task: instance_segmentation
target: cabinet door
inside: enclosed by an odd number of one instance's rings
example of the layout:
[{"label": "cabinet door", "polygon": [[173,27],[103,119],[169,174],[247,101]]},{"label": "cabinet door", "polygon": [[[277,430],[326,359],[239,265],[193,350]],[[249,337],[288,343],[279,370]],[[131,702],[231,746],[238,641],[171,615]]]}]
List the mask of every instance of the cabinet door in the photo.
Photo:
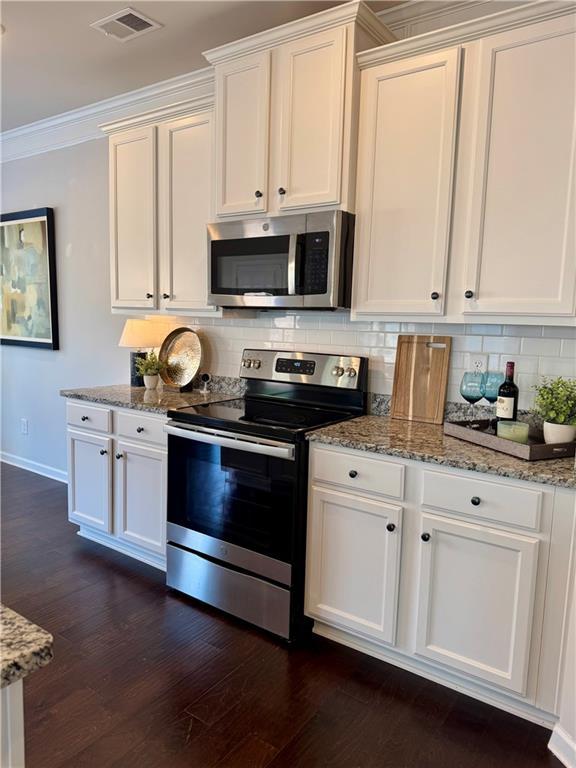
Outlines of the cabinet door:
[{"label": "cabinet door", "polygon": [[111,472],[111,462],[112,442],[110,438],[70,429],[68,429],[68,518],[72,522],[110,533],[112,529],[111,507],[112,501]]},{"label": "cabinet door", "polygon": [[153,448],[117,441],[115,452],[115,527],[117,537],[140,547],[159,554],[165,554],[166,496],[166,452]]},{"label": "cabinet door", "polygon": [[112,307],[121,308],[152,308],[156,306],[156,127],[142,127],[111,135],[109,140],[110,232]]},{"label": "cabinet door", "polygon": [[306,605],[308,614],[325,622],[386,643],[395,643],[398,591],[398,575],[401,545],[401,507],[313,487],[309,512],[307,555],[307,576]]},{"label": "cabinet door", "polygon": [[279,209],[340,203],[345,69],[346,29],[341,28],[309,36],[281,46],[278,51],[279,85],[282,89],[282,110],[280,136],[280,177],[272,193],[277,196]]},{"label": "cabinet door", "polygon": [[431,54],[389,63],[365,70],[362,74],[358,172],[356,253],[353,309],[358,313],[375,314],[441,314],[443,310],[450,233],[460,58],[460,50],[456,48]]},{"label": "cabinet door", "polygon": [[420,578],[417,623],[417,653],[453,668],[519,693],[525,693],[526,686],[539,541],[533,538],[500,531],[425,513],[422,517],[422,534],[430,539],[421,542]]},{"label": "cabinet door", "polygon": [[217,211],[218,215],[261,212],[267,210],[269,120],[270,114],[270,51],[265,51],[216,66],[216,151]]},{"label": "cabinet door", "polygon": [[158,127],[159,193],[160,290],[162,307],[168,309],[215,309],[207,307],[207,266],[208,262],[206,226],[212,216],[213,173],[212,160],[212,132],[213,124],[211,110],[162,124]]},{"label": "cabinet door", "polygon": [[[492,36],[477,43],[479,60],[478,81],[469,88],[475,88],[473,124],[477,126],[473,150],[473,170],[467,253],[468,257],[466,282],[462,289],[463,312],[475,314],[490,313],[509,315],[571,315],[575,312],[576,268],[575,218],[576,70],[576,34],[573,17],[566,17]],[[465,302],[464,291],[473,291],[473,297]]]}]

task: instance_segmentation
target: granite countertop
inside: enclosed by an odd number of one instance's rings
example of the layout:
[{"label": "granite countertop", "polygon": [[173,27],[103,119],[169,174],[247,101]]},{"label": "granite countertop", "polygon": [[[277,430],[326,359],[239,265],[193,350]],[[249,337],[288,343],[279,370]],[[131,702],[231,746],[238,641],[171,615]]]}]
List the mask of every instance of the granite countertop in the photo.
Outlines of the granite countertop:
[{"label": "granite countertop", "polygon": [[513,457],[445,435],[442,426],[394,419],[382,416],[364,416],[319,429],[307,435],[310,441],[403,458],[416,460],[522,480],[576,489],[576,479],[574,458],[536,461],[527,461]]},{"label": "granite countertop", "polygon": [[66,398],[86,401],[106,405],[150,412],[164,415],[170,410],[228,400],[238,396],[231,393],[215,392],[202,393],[197,390],[182,392],[161,388],[150,390],[140,387],[132,387],[128,385],[111,385],[96,387],[60,390],[60,395]]},{"label": "granite countertop", "polygon": [[48,664],[53,658],[52,648],[53,644],[52,635],[5,606],[0,604],[0,643],[1,689],[25,677],[37,669]]}]

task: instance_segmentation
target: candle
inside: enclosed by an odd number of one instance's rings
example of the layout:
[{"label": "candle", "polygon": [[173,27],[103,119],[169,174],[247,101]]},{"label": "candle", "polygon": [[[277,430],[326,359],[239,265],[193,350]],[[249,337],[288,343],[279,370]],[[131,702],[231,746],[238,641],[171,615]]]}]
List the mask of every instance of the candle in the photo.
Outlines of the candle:
[{"label": "candle", "polygon": [[516,442],[526,444],[528,443],[529,426],[527,423],[516,421],[499,421],[497,425],[497,436],[506,439]]}]

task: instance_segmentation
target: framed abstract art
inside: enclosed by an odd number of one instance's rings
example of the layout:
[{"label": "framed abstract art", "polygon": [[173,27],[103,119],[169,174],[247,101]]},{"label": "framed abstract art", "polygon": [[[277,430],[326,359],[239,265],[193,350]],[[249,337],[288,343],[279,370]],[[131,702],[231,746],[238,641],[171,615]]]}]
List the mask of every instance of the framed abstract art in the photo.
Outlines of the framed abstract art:
[{"label": "framed abstract art", "polygon": [[57,300],[56,263],[54,228],[54,217],[52,207],[30,210],[0,215],[0,269],[1,315],[0,343],[43,348],[54,350],[59,350]]}]

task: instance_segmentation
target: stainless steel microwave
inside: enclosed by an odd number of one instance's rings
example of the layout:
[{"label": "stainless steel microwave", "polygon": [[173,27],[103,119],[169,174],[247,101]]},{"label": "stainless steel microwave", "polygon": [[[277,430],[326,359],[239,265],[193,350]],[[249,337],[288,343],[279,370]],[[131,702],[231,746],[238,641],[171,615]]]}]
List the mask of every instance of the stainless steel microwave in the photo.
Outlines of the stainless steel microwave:
[{"label": "stainless steel microwave", "polygon": [[262,309],[302,308],[309,309],[333,309],[350,307],[354,222],[353,214],[337,210],[313,213],[219,223],[208,225],[209,279],[209,302],[220,307],[246,307]]}]

